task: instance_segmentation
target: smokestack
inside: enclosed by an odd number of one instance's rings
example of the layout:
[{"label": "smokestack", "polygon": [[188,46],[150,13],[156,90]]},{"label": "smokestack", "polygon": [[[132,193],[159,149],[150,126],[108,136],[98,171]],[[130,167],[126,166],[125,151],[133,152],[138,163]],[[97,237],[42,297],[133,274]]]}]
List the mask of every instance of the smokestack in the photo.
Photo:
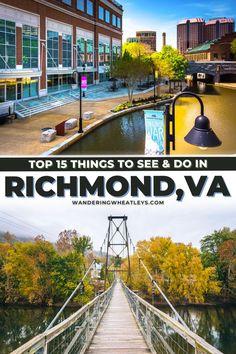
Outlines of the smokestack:
[{"label": "smokestack", "polygon": [[162,34],[162,47],[165,47],[166,45],[166,34],[164,31]]}]

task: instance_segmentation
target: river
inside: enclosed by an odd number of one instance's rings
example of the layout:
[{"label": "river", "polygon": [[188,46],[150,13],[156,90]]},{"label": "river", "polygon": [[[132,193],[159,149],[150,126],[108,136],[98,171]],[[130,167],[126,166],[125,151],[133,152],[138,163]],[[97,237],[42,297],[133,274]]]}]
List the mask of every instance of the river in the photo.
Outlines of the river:
[{"label": "river", "polygon": [[[235,137],[236,129],[236,121],[235,117],[236,107],[236,90],[232,90],[218,87],[213,85],[207,85],[202,82],[198,82],[198,84],[191,88],[191,91],[199,94],[203,100],[205,108],[205,114],[210,119],[212,128],[223,143],[220,147],[212,149],[202,150],[192,145],[187,144],[184,140],[184,136],[188,133],[193,126],[195,119],[200,113],[200,106],[196,99],[188,97],[179,99],[176,108],[176,150],[171,152],[171,154],[185,155],[234,154],[236,153],[236,141]],[[103,125],[61,153],[63,155],[90,155],[94,154],[105,155],[143,155],[145,148],[145,132],[144,115],[142,111],[139,111],[114,120]]]},{"label": "river", "polygon": [[[236,343],[236,305],[199,306],[181,306],[177,307],[180,314],[191,327],[197,333],[207,341],[219,349],[225,354],[231,354],[235,353]],[[58,309],[52,308],[42,308],[11,306],[2,306],[0,309],[0,354],[7,354],[39,333],[43,332]],[[66,314],[67,316],[75,310],[72,308],[68,308]],[[160,309],[167,311],[164,307]]]}]

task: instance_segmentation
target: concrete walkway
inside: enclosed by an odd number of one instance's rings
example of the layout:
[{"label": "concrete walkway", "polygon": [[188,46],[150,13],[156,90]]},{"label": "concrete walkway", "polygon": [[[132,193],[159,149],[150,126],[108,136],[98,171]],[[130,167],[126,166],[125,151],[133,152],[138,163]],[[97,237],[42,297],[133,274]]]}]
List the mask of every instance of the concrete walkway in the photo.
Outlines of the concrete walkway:
[{"label": "concrete walkway", "polygon": [[120,282],[115,287],[112,299],[108,307],[98,328],[86,354],[116,354],[120,353],[125,354],[138,354],[151,353],[143,337],[133,316]]},{"label": "concrete walkway", "polygon": [[[41,129],[45,127],[54,127],[59,123],[70,118],[79,118],[79,102],[75,102],[40,114],[35,115],[30,118],[14,120],[13,123],[5,124],[0,126],[0,155],[11,156],[40,155],[44,152],[61,143],[77,132],[78,128],[68,131],[64,137],[57,136],[55,140],[49,143],[40,143]],[[83,101],[83,112],[87,111],[91,111],[95,112],[95,118],[87,122],[83,122],[84,127],[97,121],[101,121],[109,115],[111,114],[110,110],[120,103],[127,101],[127,95],[126,97],[122,97],[99,101]],[[147,93],[141,93],[135,96],[135,98],[144,97],[148,97],[152,95],[152,91]],[[168,87],[162,87],[162,94],[166,91]]]}]

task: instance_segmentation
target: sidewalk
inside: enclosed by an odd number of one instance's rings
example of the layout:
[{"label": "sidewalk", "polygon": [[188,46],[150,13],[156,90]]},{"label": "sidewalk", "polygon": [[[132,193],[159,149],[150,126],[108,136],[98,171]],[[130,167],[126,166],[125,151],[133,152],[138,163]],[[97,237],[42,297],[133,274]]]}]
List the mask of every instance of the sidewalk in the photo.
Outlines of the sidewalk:
[{"label": "sidewalk", "polygon": [[[78,127],[72,130],[66,132],[65,136],[57,136],[55,140],[49,143],[40,143],[41,129],[45,127],[52,127],[65,120],[71,118],[79,118],[79,102],[69,104],[65,105],[59,108],[53,109],[43,113],[35,115],[30,118],[14,120],[13,123],[5,124],[0,126],[0,155],[12,156],[35,155],[39,155],[48,150],[56,145],[61,143],[73,135],[78,132]],[[83,126],[85,127],[99,120],[100,121],[110,115],[110,110],[120,103],[127,101],[127,96],[97,101],[89,101],[87,100],[83,101],[83,112],[88,111],[93,111],[95,114],[95,119],[88,121],[83,121]],[[152,95],[152,91],[145,93],[140,93],[134,96],[137,98],[140,97],[148,97]]]}]

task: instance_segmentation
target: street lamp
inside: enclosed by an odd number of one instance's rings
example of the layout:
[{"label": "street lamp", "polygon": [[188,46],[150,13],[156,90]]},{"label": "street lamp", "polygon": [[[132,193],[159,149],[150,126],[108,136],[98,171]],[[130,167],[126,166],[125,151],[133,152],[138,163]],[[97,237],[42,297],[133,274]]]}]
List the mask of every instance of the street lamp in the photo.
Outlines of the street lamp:
[{"label": "street lamp", "polygon": [[[197,95],[191,92],[181,92],[180,94],[176,95],[172,103],[173,104],[165,104],[166,128],[166,154],[169,155],[170,153],[170,148],[171,142],[173,150],[175,150],[175,105],[178,98],[182,96],[186,96],[195,97],[199,101],[200,105],[200,114],[195,120],[195,125],[185,137],[184,140],[188,143],[199,147],[200,148],[216,147],[221,145],[222,143],[218,138],[214,132],[210,127],[210,122],[208,118],[204,114],[204,105],[202,99]],[[172,113],[170,113],[170,106],[172,106]],[[172,124],[172,130],[171,127],[171,122]]]},{"label": "street lamp", "polygon": [[[82,77],[81,72],[78,72],[79,80],[80,96],[80,109],[79,124],[79,128],[78,133],[83,133],[83,129],[82,124],[83,124],[82,117]],[[85,64],[84,64],[82,65],[83,71],[84,73],[86,66]]]}]

